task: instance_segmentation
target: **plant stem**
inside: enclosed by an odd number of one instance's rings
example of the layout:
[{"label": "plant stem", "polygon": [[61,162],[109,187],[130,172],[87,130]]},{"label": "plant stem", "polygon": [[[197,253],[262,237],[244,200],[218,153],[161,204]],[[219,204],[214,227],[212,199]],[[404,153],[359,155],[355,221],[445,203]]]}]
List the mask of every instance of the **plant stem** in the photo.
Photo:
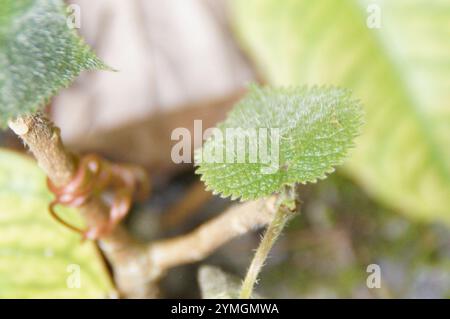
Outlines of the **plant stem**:
[{"label": "plant stem", "polygon": [[[265,226],[273,220],[277,207],[275,196],[267,199],[239,204],[231,207],[217,217],[205,223],[190,233],[173,238],[166,239],[145,243],[138,242],[129,234],[123,225],[118,225],[109,236],[100,239],[98,243],[113,269],[114,279],[121,296],[128,298],[150,298],[158,296],[158,282],[170,268],[184,264],[197,261],[207,256],[220,246],[236,237],[256,228]],[[55,185],[62,186],[70,182],[77,168],[77,157],[69,152],[62,142],[59,129],[41,113],[32,115],[26,115],[9,122],[9,126],[22,140],[29,148],[46,174]],[[101,199],[94,198],[78,209],[90,227],[106,222],[108,217],[109,209]]]},{"label": "plant stem", "polygon": [[148,252],[154,266],[161,269],[169,269],[176,266],[201,260],[230,240],[257,228],[265,226],[273,220],[275,214],[276,196],[265,199],[246,202],[232,206],[226,210],[220,215],[204,223],[189,233],[173,238],[159,240],[150,244]]},{"label": "plant stem", "polygon": [[[77,158],[67,150],[62,142],[59,129],[43,114],[38,113],[31,115],[25,115],[9,122],[10,127],[22,140],[29,148],[37,160],[39,165],[54,184],[58,186],[66,185],[72,178],[75,173],[77,165]],[[145,246],[133,239],[122,225],[118,225],[110,235],[98,241],[99,245],[114,269],[114,278],[121,295],[128,297],[152,297],[157,295],[157,285],[143,285],[143,282],[149,282],[148,278],[159,278],[160,273],[151,273],[149,262],[141,257],[145,252]],[[94,197],[78,209],[90,227],[103,224],[108,221],[109,209],[101,199]]]},{"label": "plant stem", "polygon": [[273,219],[268,226],[252,261],[242,285],[239,297],[241,299],[248,299],[252,296],[254,287],[257,282],[258,276],[262,269],[271,249],[287,223],[294,213],[292,209],[285,206],[283,200],[279,199],[278,203],[275,208],[276,212]]}]

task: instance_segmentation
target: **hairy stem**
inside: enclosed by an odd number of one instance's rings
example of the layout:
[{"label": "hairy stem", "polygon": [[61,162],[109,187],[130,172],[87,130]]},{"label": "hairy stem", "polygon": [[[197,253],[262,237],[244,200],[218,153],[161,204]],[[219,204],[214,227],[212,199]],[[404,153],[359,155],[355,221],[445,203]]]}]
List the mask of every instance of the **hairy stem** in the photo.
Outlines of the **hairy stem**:
[{"label": "hairy stem", "polygon": [[288,221],[293,215],[293,210],[285,206],[281,199],[279,199],[276,205],[276,212],[272,220],[269,224],[257,249],[254,257],[251,263],[241,287],[239,298],[242,299],[248,299],[252,296],[254,287],[257,282],[259,273],[260,273],[269,254],[272,248]]}]

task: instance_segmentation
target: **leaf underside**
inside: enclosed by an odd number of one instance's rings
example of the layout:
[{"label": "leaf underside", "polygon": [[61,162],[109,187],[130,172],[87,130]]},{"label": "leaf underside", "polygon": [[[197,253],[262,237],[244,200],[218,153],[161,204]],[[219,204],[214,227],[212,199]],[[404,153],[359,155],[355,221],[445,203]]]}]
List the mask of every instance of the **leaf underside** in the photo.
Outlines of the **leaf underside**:
[{"label": "leaf underside", "polygon": [[2,0],[0,7],[0,126],[4,127],[9,119],[27,113],[34,112],[45,106],[49,99],[61,89],[68,86],[81,71],[107,68],[83,42],[74,29],[68,28],[64,2],[60,0]]},{"label": "leaf underside", "polygon": [[[33,160],[17,153],[0,149],[0,298],[97,298],[106,297],[113,289],[101,257],[93,243],[89,242],[81,243],[80,235],[69,230],[52,219],[48,212],[48,204],[52,198],[46,187],[45,176]],[[72,210],[58,207],[58,211],[64,215],[65,219],[70,218],[70,223],[79,222],[79,216]]]},{"label": "leaf underside", "polygon": [[[233,0],[231,9],[235,30],[246,50],[253,58],[263,76],[272,85],[299,85],[319,83],[327,83],[348,88],[360,99],[365,108],[366,120],[364,130],[351,157],[343,168],[377,200],[414,217],[443,220],[450,224],[450,16],[450,2],[446,0],[314,0]],[[368,27],[378,19],[381,27]]]},{"label": "leaf underside", "polygon": [[[260,198],[282,190],[283,186],[298,183],[314,182],[318,179],[324,179],[328,173],[334,172],[334,165],[341,164],[359,131],[362,121],[362,110],[358,101],[353,99],[349,91],[342,89],[329,87],[277,88],[262,88],[253,86],[245,97],[233,109],[226,120],[218,126],[225,142],[214,134],[208,139],[202,149],[196,152],[196,162],[199,166],[196,172],[200,174],[208,189],[225,197],[244,200]],[[227,133],[230,128],[240,128],[244,134],[237,135],[232,154],[227,158],[227,144],[232,142],[233,136]],[[278,157],[267,156],[265,161],[258,153],[264,142],[267,141],[267,154],[276,154],[278,149]],[[223,161],[219,163],[207,160],[207,154],[219,154],[223,154]],[[279,145],[272,141],[272,133],[275,128],[279,130]],[[267,130],[260,143],[255,137],[265,130]],[[239,156],[243,151],[245,155],[245,162],[239,162]],[[256,151],[259,156],[251,162],[251,153]],[[251,147],[251,138],[256,142],[256,149]],[[247,142],[239,147],[238,140]],[[247,132],[257,132],[252,137]]]}]

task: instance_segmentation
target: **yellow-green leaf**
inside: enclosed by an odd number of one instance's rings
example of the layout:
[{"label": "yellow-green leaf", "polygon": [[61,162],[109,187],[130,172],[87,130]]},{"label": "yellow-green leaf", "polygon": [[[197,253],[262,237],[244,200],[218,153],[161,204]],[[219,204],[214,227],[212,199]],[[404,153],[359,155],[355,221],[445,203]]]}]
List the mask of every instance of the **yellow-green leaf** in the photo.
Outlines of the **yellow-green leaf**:
[{"label": "yellow-green leaf", "polygon": [[373,196],[384,203],[416,217],[443,220],[450,224],[450,2],[446,0],[287,0],[234,0],[232,4],[234,23],[238,36],[269,82],[278,85],[329,84],[349,88],[362,102],[366,109],[366,126],[351,159],[347,162],[346,171],[358,181]]},{"label": "yellow-green leaf", "polygon": [[[46,188],[45,176],[37,166],[33,160],[18,153],[0,149],[0,298],[97,298],[106,297],[112,290],[111,282],[96,247],[90,242],[81,243],[79,234],[74,233],[58,223],[50,217],[47,208],[48,204],[52,197]],[[77,215],[73,211],[66,209],[65,214],[69,214],[72,218]]]}]

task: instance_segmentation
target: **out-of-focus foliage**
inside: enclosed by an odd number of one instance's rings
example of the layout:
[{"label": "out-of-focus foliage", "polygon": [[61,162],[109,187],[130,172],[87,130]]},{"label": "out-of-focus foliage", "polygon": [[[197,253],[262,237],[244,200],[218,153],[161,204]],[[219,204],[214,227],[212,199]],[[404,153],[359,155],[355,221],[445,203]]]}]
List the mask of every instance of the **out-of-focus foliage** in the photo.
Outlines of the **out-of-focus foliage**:
[{"label": "out-of-focus foliage", "polygon": [[58,92],[62,88],[68,86],[81,71],[86,70],[102,69],[107,68],[83,42],[69,26],[65,11],[65,6],[63,0],[2,0],[0,6],[0,126],[4,126],[9,118],[28,112],[33,112],[44,106],[48,99]]},{"label": "out-of-focus foliage", "polygon": [[[112,289],[107,273],[96,247],[90,242],[81,243],[79,234],[74,233],[58,223],[50,217],[47,207],[52,197],[46,187],[45,176],[33,161],[20,154],[0,149],[0,298],[86,298],[105,297]],[[64,214],[75,222],[79,222],[72,210],[64,209]]]},{"label": "out-of-focus foliage", "polygon": [[234,0],[232,4],[234,24],[238,35],[268,81],[275,85],[328,84],[350,88],[366,108],[366,123],[363,136],[358,139],[358,145],[346,167],[346,171],[352,176],[371,194],[383,203],[416,217],[430,219],[435,218],[450,223],[450,8],[450,2],[445,0],[405,0],[389,1],[347,0],[338,1],[332,0]]},{"label": "out-of-focus foliage", "polygon": [[232,110],[225,121],[217,126],[219,135],[213,133],[202,149],[196,153],[196,160],[200,163],[196,173],[203,174],[201,178],[209,188],[225,197],[240,198],[244,200],[267,196],[274,192],[280,192],[283,186],[298,183],[315,182],[319,179],[325,179],[326,175],[334,171],[334,166],[342,163],[360,130],[362,122],[362,109],[358,101],[354,99],[347,90],[329,87],[275,88],[261,88],[253,85],[247,95]]}]

